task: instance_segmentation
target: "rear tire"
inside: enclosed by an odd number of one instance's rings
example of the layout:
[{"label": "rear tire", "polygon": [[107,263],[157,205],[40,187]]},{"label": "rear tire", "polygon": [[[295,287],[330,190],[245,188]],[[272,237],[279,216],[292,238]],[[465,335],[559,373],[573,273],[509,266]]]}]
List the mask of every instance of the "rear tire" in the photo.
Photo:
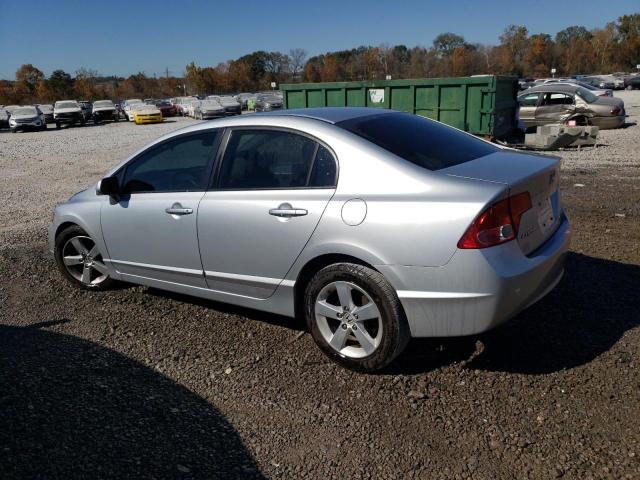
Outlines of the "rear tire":
[{"label": "rear tire", "polygon": [[307,286],[304,298],[304,309],[307,325],[315,342],[325,355],[338,364],[351,370],[370,373],[378,371],[389,365],[405,348],[410,338],[410,332],[404,312],[395,291],[382,274],[370,268],[361,265],[349,263],[338,263],[326,267],[316,273]]}]

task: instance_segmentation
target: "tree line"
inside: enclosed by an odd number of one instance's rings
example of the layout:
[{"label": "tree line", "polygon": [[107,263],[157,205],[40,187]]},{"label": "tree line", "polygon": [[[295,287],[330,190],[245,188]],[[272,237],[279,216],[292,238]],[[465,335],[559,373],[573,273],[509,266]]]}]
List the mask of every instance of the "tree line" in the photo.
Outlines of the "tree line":
[{"label": "tree line", "polygon": [[308,58],[303,49],[292,49],[288,53],[257,51],[214,66],[199,66],[192,62],[187,65],[183,76],[149,76],[141,71],[126,78],[100,76],[96,71],[82,68],[73,75],[57,69],[47,78],[42,71],[30,64],[23,65],[17,70],[14,81],[0,80],[0,104],[44,103],[65,98],[94,100],[104,98],[118,99],[171,97],[190,94],[221,93],[265,90],[270,88],[271,83],[369,80],[384,79],[389,75],[393,78],[413,78],[463,76],[478,74],[502,74],[528,78],[547,77],[553,67],[560,76],[634,71],[640,62],[640,13],[623,16],[601,28],[588,29],[583,26],[569,26],[553,36],[542,33],[531,34],[524,25],[508,25],[500,37],[498,45],[492,46],[468,43],[462,36],[449,32],[438,35],[430,47],[397,45],[362,46],[348,50],[328,52]]}]

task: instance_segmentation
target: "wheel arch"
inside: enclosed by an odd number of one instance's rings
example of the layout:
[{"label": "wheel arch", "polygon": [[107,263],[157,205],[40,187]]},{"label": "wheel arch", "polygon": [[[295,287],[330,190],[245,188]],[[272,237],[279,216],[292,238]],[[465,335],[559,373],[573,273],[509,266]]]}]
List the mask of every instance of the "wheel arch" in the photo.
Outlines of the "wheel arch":
[{"label": "wheel arch", "polygon": [[339,253],[330,253],[317,256],[311,259],[302,267],[297,276],[294,288],[294,315],[299,319],[304,310],[304,293],[309,282],[318,271],[330,265],[338,263],[352,263],[368,267],[380,273],[373,265],[357,257],[351,255]]}]

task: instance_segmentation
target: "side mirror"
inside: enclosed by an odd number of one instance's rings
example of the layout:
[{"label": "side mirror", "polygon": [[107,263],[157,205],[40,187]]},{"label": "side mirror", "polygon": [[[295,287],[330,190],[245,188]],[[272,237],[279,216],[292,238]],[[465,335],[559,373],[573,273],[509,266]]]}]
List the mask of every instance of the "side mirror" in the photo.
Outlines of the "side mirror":
[{"label": "side mirror", "polygon": [[106,177],[101,180],[100,181],[97,188],[97,193],[99,194],[112,196],[116,195],[120,193],[120,189],[117,177]]}]

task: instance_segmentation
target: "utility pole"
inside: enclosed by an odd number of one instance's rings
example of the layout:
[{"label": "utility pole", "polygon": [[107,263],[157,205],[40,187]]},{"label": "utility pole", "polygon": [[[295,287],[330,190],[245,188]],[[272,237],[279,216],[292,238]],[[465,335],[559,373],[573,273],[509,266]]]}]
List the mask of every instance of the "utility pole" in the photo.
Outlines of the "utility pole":
[{"label": "utility pole", "polygon": [[169,71],[168,67],[165,67],[165,76],[168,80],[169,76]]}]

